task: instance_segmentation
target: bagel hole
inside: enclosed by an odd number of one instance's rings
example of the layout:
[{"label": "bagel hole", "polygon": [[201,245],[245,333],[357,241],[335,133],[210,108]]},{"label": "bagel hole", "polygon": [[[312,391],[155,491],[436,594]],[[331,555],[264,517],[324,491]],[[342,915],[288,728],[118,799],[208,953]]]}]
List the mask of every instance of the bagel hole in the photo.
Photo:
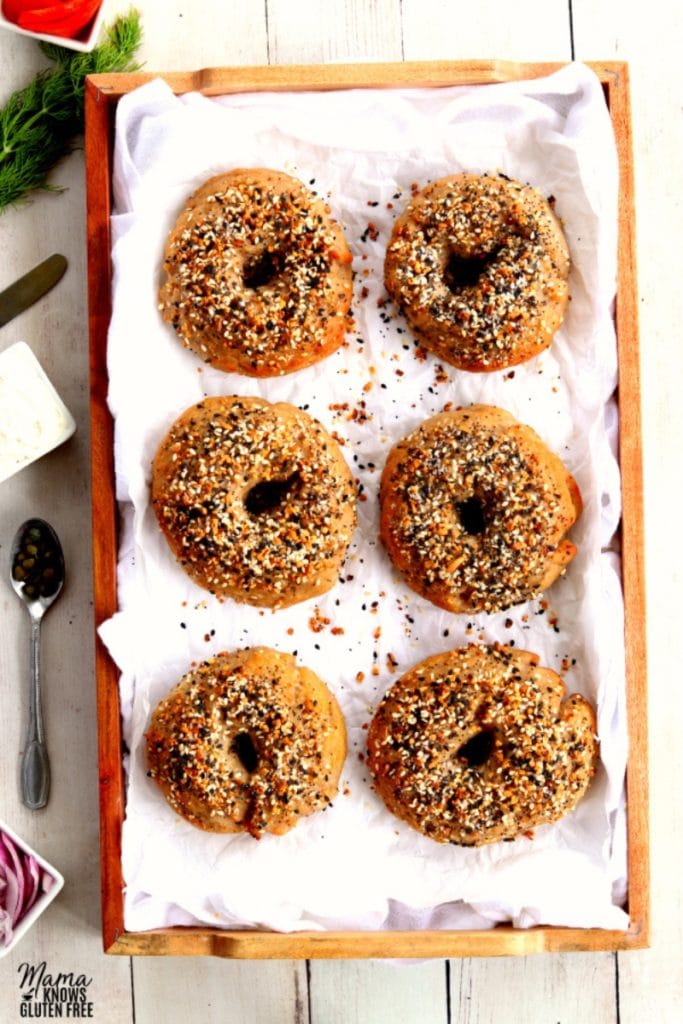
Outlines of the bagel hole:
[{"label": "bagel hole", "polygon": [[484,532],[486,525],[486,521],[484,505],[481,499],[476,496],[472,496],[466,500],[457,504],[456,506],[460,524],[465,533],[472,536],[477,536]]},{"label": "bagel hole", "polygon": [[464,288],[475,286],[489,265],[496,259],[498,249],[484,256],[462,257],[455,253],[451,253],[445,268],[444,275],[445,282],[450,291],[455,293]]},{"label": "bagel hole", "polygon": [[234,738],[230,748],[231,752],[234,753],[247,773],[252,774],[257,768],[259,759],[257,751],[249,732],[243,732],[237,734]]},{"label": "bagel hole", "polygon": [[284,259],[282,252],[264,250],[245,263],[243,270],[243,281],[246,288],[256,290],[270,283],[281,273]]},{"label": "bagel hole", "polygon": [[495,739],[495,733],[493,729],[483,730],[476,734],[458,749],[458,757],[466,761],[469,767],[479,767],[486,763],[493,751]]},{"label": "bagel hole", "polygon": [[286,478],[261,481],[253,486],[248,492],[245,498],[244,503],[247,513],[257,516],[274,512],[293,494],[300,482],[300,474],[296,470]]}]

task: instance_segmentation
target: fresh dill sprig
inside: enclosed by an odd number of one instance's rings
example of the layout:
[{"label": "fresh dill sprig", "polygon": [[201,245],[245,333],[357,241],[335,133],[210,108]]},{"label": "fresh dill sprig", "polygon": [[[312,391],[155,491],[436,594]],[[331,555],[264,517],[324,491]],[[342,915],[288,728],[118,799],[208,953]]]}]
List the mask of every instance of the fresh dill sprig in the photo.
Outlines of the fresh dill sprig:
[{"label": "fresh dill sprig", "polygon": [[0,213],[23,200],[34,191],[61,191],[47,181],[49,173],[56,163],[73,150],[75,140],[83,132],[85,79],[88,74],[134,71],[139,67],[133,59],[142,37],[139,12],[132,10],[116,20],[106,31],[103,42],[89,53],[75,52],[54,44],[38,43],[46,56],[54,62],[54,67],[39,72],[26,87],[14,93],[0,112]]}]

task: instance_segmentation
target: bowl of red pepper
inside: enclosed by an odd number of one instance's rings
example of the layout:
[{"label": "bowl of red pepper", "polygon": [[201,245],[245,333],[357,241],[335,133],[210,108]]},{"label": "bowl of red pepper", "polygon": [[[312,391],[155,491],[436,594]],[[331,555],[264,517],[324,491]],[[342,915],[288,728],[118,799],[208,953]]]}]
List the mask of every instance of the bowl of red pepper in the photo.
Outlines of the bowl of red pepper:
[{"label": "bowl of red pepper", "polygon": [[1,0],[0,26],[21,34],[85,52],[93,49],[97,43],[105,0]]}]

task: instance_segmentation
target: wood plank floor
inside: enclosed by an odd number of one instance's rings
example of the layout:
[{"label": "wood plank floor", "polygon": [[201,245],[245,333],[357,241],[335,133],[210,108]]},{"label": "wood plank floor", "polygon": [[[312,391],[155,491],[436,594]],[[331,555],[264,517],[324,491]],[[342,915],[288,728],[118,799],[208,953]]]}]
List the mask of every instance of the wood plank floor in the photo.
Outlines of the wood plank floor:
[{"label": "wood plank floor", "polygon": [[[3,330],[2,347],[22,337],[32,343],[80,423],[74,443],[54,457],[41,475],[28,470],[0,488],[0,559],[18,522],[31,513],[58,520],[76,557],[69,580],[69,600],[55,607],[45,633],[45,658],[60,685],[46,694],[46,711],[58,770],[49,811],[37,819],[21,808],[16,794],[15,755],[22,742],[21,715],[8,712],[0,757],[0,811],[68,876],[64,894],[16,952],[0,962],[0,1022],[21,1019],[20,964],[46,961],[51,970],[86,974],[94,1019],[105,1024],[199,1023],[204,1024],[552,1024],[666,1024],[680,1020],[683,989],[680,862],[682,853],[680,702],[672,709],[679,685],[674,657],[681,575],[680,545],[662,541],[677,536],[679,513],[673,493],[682,429],[680,325],[683,321],[683,291],[678,280],[682,209],[683,145],[681,131],[683,16],[679,7],[655,0],[648,6],[586,0],[481,0],[475,7],[437,0],[142,0],[145,70],[259,63],[494,58],[527,60],[620,59],[631,63],[639,255],[649,616],[653,898],[653,944],[650,950],[617,955],[547,955],[525,958],[430,961],[411,965],[364,961],[239,963],[207,959],[112,958],[100,953],[97,834],[97,763],[93,675],[88,492],[85,250],[82,154],[74,154],[55,175],[70,191],[0,217],[1,287],[52,250],[66,251],[71,264],[59,303],[56,294]],[[0,702],[14,712],[16,686],[25,666],[21,611],[8,588],[0,587]],[[1,100],[43,64],[34,43],[3,31],[0,35]],[[128,8],[128,0],[109,0],[111,15]]]}]

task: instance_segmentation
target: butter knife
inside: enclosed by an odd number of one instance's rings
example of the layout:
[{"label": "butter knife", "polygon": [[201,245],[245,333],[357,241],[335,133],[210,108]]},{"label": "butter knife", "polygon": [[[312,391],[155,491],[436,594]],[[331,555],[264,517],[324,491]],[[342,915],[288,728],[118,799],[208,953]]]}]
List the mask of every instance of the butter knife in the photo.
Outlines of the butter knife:
[{"label": "butter knife", "polygon": [[20,278],[0,293],[0,328],[29,307],[51,289],[62,277],[67,267],[67,260],[62,254],[53,254]]}]

